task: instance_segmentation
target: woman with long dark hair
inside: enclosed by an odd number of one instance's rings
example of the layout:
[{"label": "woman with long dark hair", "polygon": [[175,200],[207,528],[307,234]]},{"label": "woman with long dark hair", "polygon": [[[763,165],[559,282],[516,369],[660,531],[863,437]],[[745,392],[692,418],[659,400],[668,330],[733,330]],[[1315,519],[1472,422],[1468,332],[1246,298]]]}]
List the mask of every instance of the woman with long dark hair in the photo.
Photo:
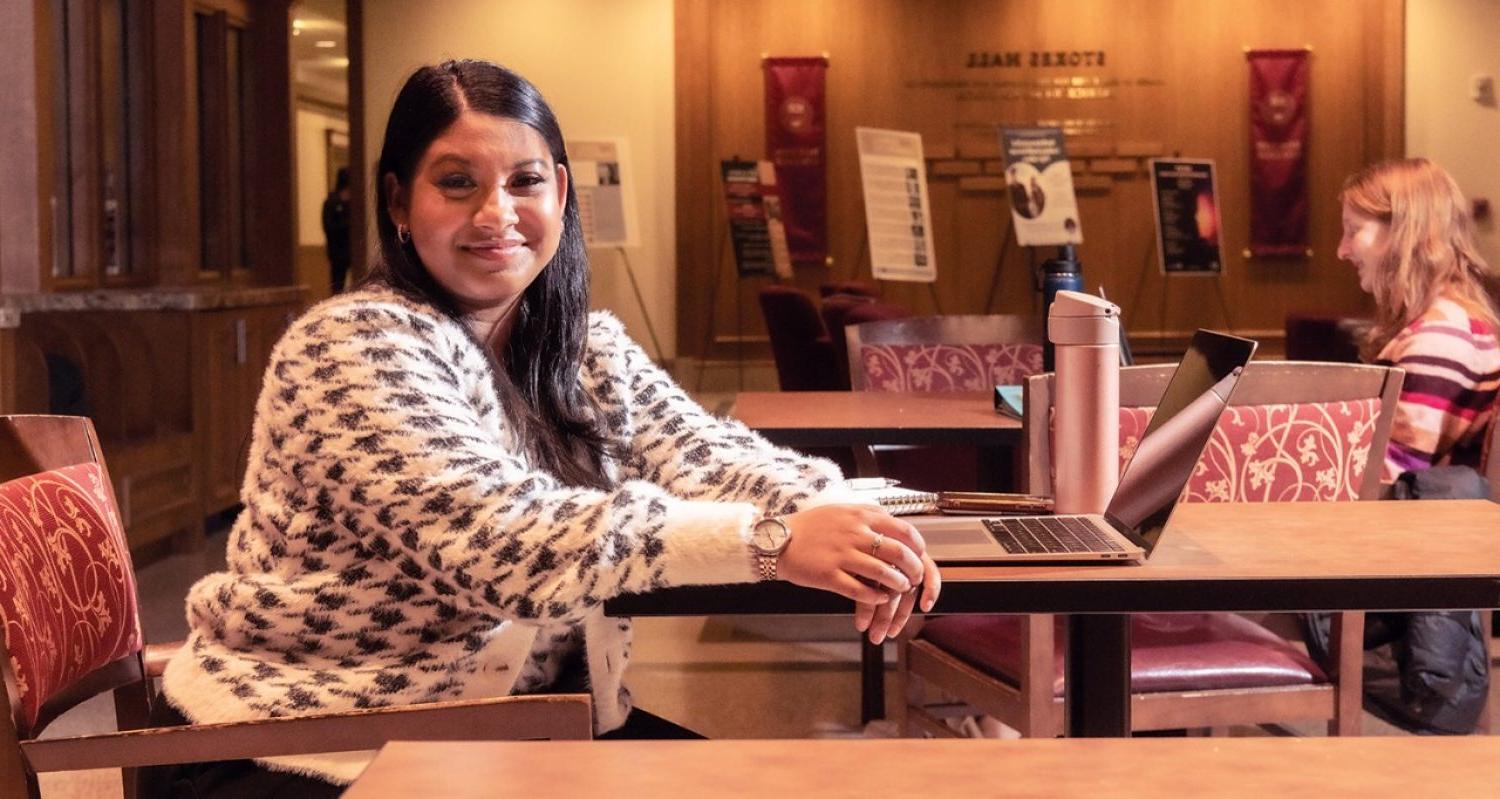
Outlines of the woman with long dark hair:
[{"label": "woman with long dark hair", "polygon": [[[854,599],[856,626],[876,642],[902,629],[920,592],[925,610],[935,600],[941,580],[914,528],[872,506],[855,504],[833,465],[774,447],[736,423],[713,418],[692,402],[605,313],[588,313],[588,267],[563,136],[551,111],[531,83],[494,63],[457,61],[420,69],[403,86],[391,111],[376,175],[380,259],[363,285],[314,308],[293,325],[273,353],[258,402],[242,512],[231,534],[227,571],[203,578],[188,595],[191,637],[165,673],[164,693],[183,717],[210,722],[515,693],[586,690],[593,695],[597,734],[649,737],[684,733],[633,708],[621,678],[629,656],[630,624],[602,616],[602,602],[615,595],[675,585],[782,579]],[[212,765],[209,779],[187,774],[187,782],[250,785],[296,772],[310,794],[348,782],[363,768],[368,752]]]}]

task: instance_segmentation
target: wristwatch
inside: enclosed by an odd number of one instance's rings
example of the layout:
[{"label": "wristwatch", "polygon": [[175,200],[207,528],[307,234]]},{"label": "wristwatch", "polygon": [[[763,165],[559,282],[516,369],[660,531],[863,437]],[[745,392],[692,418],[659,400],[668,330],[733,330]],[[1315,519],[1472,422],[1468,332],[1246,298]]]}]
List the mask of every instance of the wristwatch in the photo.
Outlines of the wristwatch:
[{"label": "wristwatch", "polygon": [[750,544],[754,558],[762,581],[777,580],[777,565],[780,555],[788,545],[791,537],[791,530],[779,517],[768,516],[757,520],[752,526],[752,533]]}]

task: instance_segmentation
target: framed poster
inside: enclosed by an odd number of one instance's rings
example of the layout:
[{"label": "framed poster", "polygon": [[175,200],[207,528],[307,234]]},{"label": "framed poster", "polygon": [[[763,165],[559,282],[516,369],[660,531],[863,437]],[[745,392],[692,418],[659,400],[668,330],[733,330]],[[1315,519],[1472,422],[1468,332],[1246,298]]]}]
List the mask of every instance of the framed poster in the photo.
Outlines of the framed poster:
[{"label": "framed poster", "polygon": [[1063,130],[1056,128],[1001,128],[1000,135],[1005,164],[1005,179],[1018,243],[1023,246],[1078,244],[1082,242],[1081,226],[1072,179],[1071,167],[1065,151]]},{"label": "framed poster", "polygon": [[629,167],[627,142],[617,139],[590,139],[570,141],[567,145],[573,183],[578,202],[582,228],[586,245],[590,247],[634,247],[639,245],[632,177]]},{"label": "framed poster", "polygon": [[930,208],[921,135],[913,132],[857,127],[856,131],[872,274],[875,279],[931,283],[936,281],[935,255],[931,234]]},{"label": "framed poster", "polygon": [[1150,169],[1159,265],[1163,274],[1221,274],[1223,270],[1220,240],[1220,214],[1216,195],[1214,161],[1205,159],[1150,159]]},{"label": "framed poster", "polygon": [[721,173],[723,180],[729,229],[738,274],[742,276],[774,274],[784,280],[792,277],[791,260],[783,218],[784,210],[776,180],[776,169],[770,161],[745,161],[730,159],[721,162]]}]

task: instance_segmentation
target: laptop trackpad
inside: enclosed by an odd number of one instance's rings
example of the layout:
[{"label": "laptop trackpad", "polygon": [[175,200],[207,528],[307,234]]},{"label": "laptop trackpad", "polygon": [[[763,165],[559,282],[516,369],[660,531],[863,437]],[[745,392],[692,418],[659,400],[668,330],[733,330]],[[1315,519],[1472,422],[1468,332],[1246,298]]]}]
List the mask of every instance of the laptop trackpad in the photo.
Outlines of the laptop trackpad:
[{"label": "laptop trackpad", "polygon": [[995,544],[994,539],[988,531],[970,522],[966,525],[949,527],[939,526],[921,528],[922,535],[929,546],[939,546],[946,547],[955,546]]}]

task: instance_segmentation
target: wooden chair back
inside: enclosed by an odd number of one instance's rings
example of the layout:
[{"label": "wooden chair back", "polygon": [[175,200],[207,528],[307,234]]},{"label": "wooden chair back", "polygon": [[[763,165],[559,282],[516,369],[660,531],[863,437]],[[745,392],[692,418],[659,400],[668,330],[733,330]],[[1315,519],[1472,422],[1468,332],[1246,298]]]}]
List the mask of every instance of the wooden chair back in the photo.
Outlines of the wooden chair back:
[{"label": "wooden chair back", "polygon": [[1500,502],[1500,406],[1491,416],[1482,461],[1482,471],[1489,482],[1491,497],[1494,501]]},{"label": "wooden chair back", "polygon": [[[135,578],[124,533],[95,430],[90,420],[79,416],[0,416],[0,626],[0,672],[8,711],[0,722],[0,796],[39,796],[37,772],[120,767],[127,798],[135,795],[137,766],[374,749],[393,739],[586,739],[592,736],[591,701],[587,694],[474,699],[245,722],[147,729],[155,693],[145,668]],[[62,738],[38,738],[49,722],[79,703],[110,690],[114,695],[118,732]]]},{"label": "wooden chair back", "polygon": [[852,390],[895,391],[963,391],[988,390],[998,384],[1015,384],[1041,371],[1043,330],[1040,319],[1033,316],[1009,315],[955,315],[904,318],[851,324],[845,330]]},{"label": "wooden chair back", "polygon": [[[1350,482],[1345,497],[1336,486],[1317,498],[1376,499],[1380,497],[1384,455],[1404,374],[1399,368],[1343,363],[1253,361],[1237,387],[1200,464],[1217,455],[1227,463],[1211,464],[1221,471],[1246,458],[1275,459],[1281,468],[1300,471],[1298,447],[1318,446],[1317,457],[1337,465],[1337,472]],[[1028,492],[1051,496],[1051,415],[1055,377],[1050,373],[1029,377],[1024,384],[1024,444],[1027,450]],[[1123,367],[1120,372],[1122,460],[1133,450],[1132,430],[1137,437],[1149,415],[1138,412],[1155,407],[1176,367],[1170,364]],[[1274,452],[1243,454],[1246,433],[1259,434]],[[1262,462],[1256,480],[1265,480],[1273,467]],[[1305,441],[1305,432],[1318,431],[1317,442]]]},{"label": "wooden chair back", "polygon": [[142,639],[133,567],[109,479],[90,420],[79,417],[15,416],[0,418],[0,560],[0,618],[5,623],[4,657],[0,662],[11,723],[20,739],[34,737],[54,718],[92,695],[140,680]]}]

